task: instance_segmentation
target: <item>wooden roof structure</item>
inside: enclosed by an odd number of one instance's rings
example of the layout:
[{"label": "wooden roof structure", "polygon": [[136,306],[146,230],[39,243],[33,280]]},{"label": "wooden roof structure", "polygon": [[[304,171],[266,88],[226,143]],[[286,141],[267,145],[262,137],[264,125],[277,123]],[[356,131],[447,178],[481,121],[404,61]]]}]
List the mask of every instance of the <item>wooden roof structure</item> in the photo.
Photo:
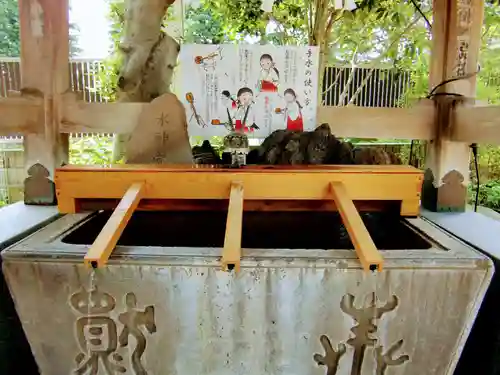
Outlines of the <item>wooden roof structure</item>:
[{"label": "wooden roof structure", "polygon": [[[70,88],[68,64],[69,56],[68,0],[19,0],[21,41],[22,91],[0,100],[0,135],[24,134],[25,138],[25,159],[26,171],[36,163],[46,166],[53,178],[55,169],[68,161],[68,133],[76,132],[97,133],[129,133],[137,124],[140,113],[150,104],[136,103],[85,103],[76,99]],[[439,210],[461,210],[465,208],[471,143],[500,143],[500,106],[476,107],[456,95],[440,95],[431,100],[424,100],[409,108],[318,107],[317,121],[329,123],[334,134],[341,137],[369,137],[431,140],[427,163],[427,178],[424,184],[423,201],[426,207]],[[475,93],[475,78],[473,74],[477,69],[485,0],[433,0],[433,38],[430,86],[435,86],[450,78],[466,76],[470,77],[443,85],[440,90],[473,98]],[[29,201],[31,191],[26,194]],[[42,202],[52,201],[48,198]]]}]

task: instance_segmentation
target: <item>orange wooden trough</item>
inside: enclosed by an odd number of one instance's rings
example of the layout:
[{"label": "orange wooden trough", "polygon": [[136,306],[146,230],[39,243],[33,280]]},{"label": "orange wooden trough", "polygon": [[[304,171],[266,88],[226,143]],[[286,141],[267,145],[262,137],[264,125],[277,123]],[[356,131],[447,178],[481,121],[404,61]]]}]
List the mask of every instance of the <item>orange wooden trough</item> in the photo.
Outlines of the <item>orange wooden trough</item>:
[{"label": "orange wooden trough", "polygon": [[59,211],[63,213],[74,213],[84,210],[86,202],[94,202],[93,209],[103,208],[107,201],[119,201],[112,215],[85,256],[85,263],[95,268],[105,265],[132,215],[136,209],[160,210],[199,205],[216,201],[223,204],[228,200],[227,207],[228,212],[224,247],[222,253],[222,268],[238,272],[240,268],[242,219],[244,210],[338,210],[362,265],[366,271],[382,271],[383,259],[370,236],[356,207],[365,204],[377,207],[377,203],[387,202],[399,204],[401,216],[417,216],[419,212],[421,187],[423,179],[423,172],[413,167],[400,165],[370,166],[353,165],[347,166],[250,166],[234,169],[213,166],[131,165],[116,165],[112,166],[65,166],[56,170],[55,178]]}]

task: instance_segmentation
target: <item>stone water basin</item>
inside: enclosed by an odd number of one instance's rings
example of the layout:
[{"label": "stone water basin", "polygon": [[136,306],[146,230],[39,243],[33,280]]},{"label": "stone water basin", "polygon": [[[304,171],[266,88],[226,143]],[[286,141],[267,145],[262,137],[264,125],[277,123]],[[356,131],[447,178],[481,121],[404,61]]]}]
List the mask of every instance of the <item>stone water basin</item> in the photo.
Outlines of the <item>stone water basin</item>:
[{"label": "stone water basin", "polygon": [[23,326],[42,375],[77,374],[232,375],[236,374],[309,375],[444,375],[452,373],[493,273],[492,263],[487,257],[422,218],[405,219],[383,212],[363,214],[364,221],[385,260],[383,272],[367,275],[362,269],[338,214],[333,212],[244,212],[241,272],[237,274],[220,271],[220,256],[224,238],[226,213],[201,211],[181,212],[135,212],[107,266],[94,272],[83,265],[83,257],[111,213],[104,211],[99,213],[66,215],[2,252],[3,270]]}]

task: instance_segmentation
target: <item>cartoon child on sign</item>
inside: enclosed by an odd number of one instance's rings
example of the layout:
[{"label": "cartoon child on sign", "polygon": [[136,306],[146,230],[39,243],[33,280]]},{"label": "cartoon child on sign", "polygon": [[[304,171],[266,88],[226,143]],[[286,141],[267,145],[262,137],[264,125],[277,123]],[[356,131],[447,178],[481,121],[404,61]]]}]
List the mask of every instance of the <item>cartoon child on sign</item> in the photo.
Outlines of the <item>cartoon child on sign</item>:
[{"label": "cartoon child on sign", "polygon": [[226,108],[233,110],[236,110],[237,108],[237,101],[233,98],[228,90],[224,90],[223,92],[222,90],[222,100]]},{"label": "cartoon child on sign", "polygon": [[230,131],[234,131],[234,116],[238,108],[238,103],[236,99],[232,97],[228,90],[223,90],[221,96],[221,100],[223,105],[218,118],[210,120],[212,125],[223,125]]},{"label": "cartoon child on sign", "polygon": [[259,129],[255,122],[255,112],[253,107],[254,103],[253,98],[253,91],[247,87],[243,87],[238,90],[237,97],[237,101],[238,107],[234,116],[234,130],[237,132],[241,132],[245,133],[252,132],[256,129]]},{"label": "cartoon child on sign", "polygon": [[289,88],[284,91],[285,108],[276,108],[275,113],[284,115],[286,128],[287,130],[296,131],[303,131],[304,125],[302,111],[302,106],[297,99],[297,96],[294,90]]},{"label": "cartoon child on sign", "polygon": [[260,92],[277,92],[279,83],[279,72],[274,63],[272,56],[268,54],[263,54],[260,59],[261,73],[260,71],[259,80],[257,86]]}]

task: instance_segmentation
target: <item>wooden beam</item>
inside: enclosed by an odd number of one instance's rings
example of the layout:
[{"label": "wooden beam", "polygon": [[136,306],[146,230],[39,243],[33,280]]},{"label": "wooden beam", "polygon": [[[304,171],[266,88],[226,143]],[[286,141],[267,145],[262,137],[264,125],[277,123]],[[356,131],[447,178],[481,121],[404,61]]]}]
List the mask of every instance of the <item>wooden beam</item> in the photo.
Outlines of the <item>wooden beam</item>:
[{"label": "wooden beam", "polygon": [[139,118],[143,110],[150,104],[144,103],[88,103],[76,100],[73,95],[65,95],[64,100],[64,105],[62,110],[60,131],[64,133],[112,133],[129,134],[133,131],[139,122]]},{"label": "wooden beam", "polygon": [[222,263],[222,269],[225,271],[235,271],[237,274],[240,270],[241,248],[243,214],[243,205],[244,197],[243,184],[240,182],[232,182],[230,186],[230,194],[224,244],[221,261]]},{"label": "wooden beam", "polygon": [[[43,94],[44,106],[44,121],[36,128],[37,134],[30,133],[25,134],[24,143],[25,150],[24,154],[26,171],[36,164],[42,164],[52,177],[56,167],[67,161],[68,155],[68,139],[59,133],[59,117],[61,106],[61,94],[70,89],[69,72],[69,51],[68,0],[19,0],[21,51],[21,84],[23,89],[38,90]],[[34,204],[51,202],[55,203],[55,192],[47,189],[30,189],[30,193],[25,193],[25,203]],[[37,191],[44,195],[37,197]]]},{"label": "wooden beam", "polygon": [[[371,138],[418,139],[432,139],[432,124],[434,117],[434,106],[430,100],[422,100],[411,108],[375,108],[350,106],[346,107],[327,107],[323,106],[318,108],[318,123],[328,122],[335,135],[341,137]],[[150,106],[150,103],[89,103],[78,100],[74,92],[66,92],[60,96],[59,111],[60,115],[58,127],[60,133],[106,133],[131,134],[138,124],[141,113]],[[9,99],[0,100],[0,134],[29,133],[36,129],[33,124],[36,111],[42,111],[43,107],[36,107],[32,101],[23,98]],[[43,128],[43,122],[39,123],[40,132]]]},{"label": "wooden beam", "polygon": [[[61,95],[59,133],[117,133],[128,134],[132,132],[139,122],[139,118],[144,109],[150,104],[146,103],[89,103],[78,100],[75,92],[68,92]],[[44,98],[19,97],[11,98],[0,98],[0,135],[19,134],[24,133],[29,134],[33,133],[40,134],[44,132]]]},{"label": "wooden beam", "polygon": [[[417,139],[432,139],[432,124],[434,116],[434,106],[430,101],[424,100],[412,108],[379,108],[357,107],[319,107],[318,112],[318,123],[328,122],[335,135],[341,137],[372,138]],[[140,113],[150,104],[140,103],[84,103],[68,99],[63,107],[61,131],[65,133],[79,132],[84,133],[111,133],[130,134],[138,124]]]},{"label": "wooden beam", "polygon": [[318,108],[317,117],[317,123],[329,123],[332,130],[332,133],[339,137],[368,138],[413,139],[432,139],[433,135],[434,106],[432,101],[424,99],[413,107],[409,108],[376,108],[351,106],[343,107],[329,107],[323,106]]},{"label": "wooden beam", "polygon": [[500,144],[500,106],[465,107],[461,106],[456,109],[454,125],[452,129],[452,141],[459,142],[490,144]]},{"label": "wooden beam", "polygon": [[[320,107],[318,111],[320,122],[329,122],[334,134],[340,137],[409,139],[433,139],[433,133],[434,105],[428,100],[424,100],[410,109],[398,108],[338,107]],[[144,103],[89,103],[76,100],[74,93],[65,93],[63,97],[60,128],[61,133],[113,133],[130,134],[138,124],[141,113],[150,104]],[[459,106],[456,111],[455,122],[450,141],[457,142],[500,144],[500,106],[471,107]],[[40,133],[43,127],[43,99],[16,97],[16,98],[0,98],[0,135]]]},{"label": "wooden beam", "polygon": [[133,183],[128,189],[122,199],[88,251],[84,259],[84,263],[94,268],[103,267],[107,262],[112,253],[133,213],[138,205],[145,187],[144,183]]},{"label": "wooden beam", "polygon": [[228,195],[227,189],[233,181],[241,181],[245,188],[245,200],[330,200],[329,184],[333,181],[342,181],[352,200],[369,201],[375,200],[399,202],[403,201],[401,215],[413,215],[418,212],[421,182],[423,177],[421,170],[408,166],[395,165],[381,166],[320,166],[308,168],[285,167],[228,169],[212,167],[186,166],[121,165],[112,167],[66,166],[56,171],[56,183],[60,213],[74,213],[79,207],[75,202],[81,199],[120,199],[131,184],[138,180],[145,181],[148,187],[143,199],[227,199]]},{"label": "wooden beam", "polygon": [[340,214],[346,229],[363,268],[366,272],[373,271],[381,271],[383,266],[383,259],[380,253],[376,247],[366,227],[363,222],[361,217],[349,195],[343,183],[337,181],[330,184],[332,195]]},{"label": "wooden beam", "polygon": [[5,136],[21,134],[31,134],[43,132],[44,114],[43,99],[11,98],[0,98],[0,136]]},{"label": "wooden beam", "polygon": [[[427,100],[411,109],[391,108],[345,107],[321,107],[318,112],[321,116],[319,120],[330,123],[334,134],[340,137],[409,139],[433,139],[433,130],[429,124],[434,115],[434,106]],[[140,103],[90,103],[73,100],[74,93],[63,94],[64,101],[62,109],[60,132],[65,133],[117,133],[130,134],[136,126],[141,113],[150,104]],[[455,122],[450,141],[458,142],[500,144],[500,106],[468,107],[459,106],[456,111]],[[0,136],[16,134],[26,134],[42,132],[44,111],[42,99],[17,98],[0,98]],[[343,120],[333,122],[338,118]]]},{"label": "wooden beam", "polygon": [[[434,87],[446,80],[455,77],[461,77],[477,71],[477,67],[484,10],[484,0],[461,1],[457,0],[433,0],[434,19],[432,56],[430,78],[430,86]],[[458,116],[447,116],[451,111],[449,106],[443,105],[436,115],[436,135],[427,152],[426,173],[422,197],[422,205],[429,210],[446,211],[462,211],[466,210],[467,192],[466,186],[469,180],[469,164],[470,152],[469,143],[457,142],[464,139],[463,128],[453,129],[451,119]],[[461,94],[467,97],[475,97],[475,77],[456,81],[443,86],[442,90],[447,92]],[[468,122],[471,127],[464,136],[468,137],[475,130],[472,122]]]}]

